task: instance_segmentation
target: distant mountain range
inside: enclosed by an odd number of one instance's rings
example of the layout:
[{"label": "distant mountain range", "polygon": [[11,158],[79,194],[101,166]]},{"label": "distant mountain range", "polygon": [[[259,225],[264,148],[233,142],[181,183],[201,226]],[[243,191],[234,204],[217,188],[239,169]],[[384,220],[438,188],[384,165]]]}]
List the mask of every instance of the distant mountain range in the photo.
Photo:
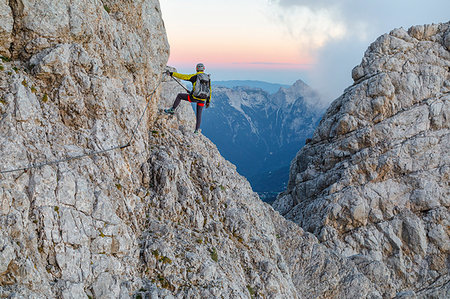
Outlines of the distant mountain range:
[{"label": "distant mountain range", "polygon": [[215,86],[219,86],[231,88],[242,87],[259,88],[269,93],[270,94],[272,94],[276,92],[282,87],[288,88],[290,86],[284,84],[270,83],[262,81],[250,80],[229,80],[227,81],[214,81],[213,84]]},{"label": "distant mountain range", "polygon": [[[276,193],[285,189],[288,177],[290,163],[299,149],[305,144],[305,140],[311,136],[324,111],[320,102],[318,94],[302,81],[300,80],[287,88],[282,85],[256,81],[218,81],[213,86],[213,98],[210,108],[204,113],[202,126],[204,135],[211,139],[217,146],[222,155],[236,165],[239,172],[247,177],[256,192],[266,192],[268,202]],[[230,87],[220,86],[220,82],[226,82]],[[275,86],[279,86],[275,93],[270,92]]]}]

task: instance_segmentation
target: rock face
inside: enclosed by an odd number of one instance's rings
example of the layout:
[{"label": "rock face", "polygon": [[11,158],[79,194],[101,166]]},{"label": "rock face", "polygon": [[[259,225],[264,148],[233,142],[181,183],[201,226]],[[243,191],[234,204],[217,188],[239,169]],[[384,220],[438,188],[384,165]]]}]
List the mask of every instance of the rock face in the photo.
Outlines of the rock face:
[{"label": "rock face", "polygon": [[[32,163],[57,160],[126,143],[145,106],[147,93],[155,87],[168,58],[168,46],[158,1],[136,1],[123,3],[110,1],[105,5],[97,1],[9,1],[6,17],[8,21],[0,24],[14,24],[14,30],[0,30],[0,49],[7,49],[11,62],[2,62],[0,73],[0,134],[1,170],[25,167]],[[79,298],[90,296],[101,298],[124,297],[134,289],[134,278],[140,259],[138,240],[139,224],[133,212],[140,207],[135,195],[125,196],[123,192],[140,180],[140,174],[136,171],[147,158],[149,140],[147,126],[137,127],[133,146],[124,151],[116,150],[107,154],[24,171],[2,174],[0,178],[1,225],[0,296],[21,295],[27,297],[50,298],[54,297]],[[150,113],[145,115],[144,124],[152,119]],[[149,110],[157,110],[154,101]]]},{"label": "rock face", "polygon": [[11,41],[11,35],[13,28],[13,22],[12,11],[9,5],[7,0],[1,0],[0,3],[0,55],[6,57],[10,56],[9,48]]},{"label": "rock face", "polygon": [[[0,296],[14,298],[176,298],[245,298],[258,296],[268,298],[330,298],[379,297],[379,293],[350,260],[319,244],[316,237],[283,218],[269,206],[261,202],[248,183],[205,137],[192,134],[194,119],[192,109],[184,102],[174,117],[162,116],[159,109],[170,105],[177,93],[176,84],[170,81],[159,84],[169,51],[158,1],[50,1],[2,1],[1,17],[0,48],[4,57],[0,73]],[[131,140],[130,146],[90,155],[91,151],[102,151],[126,144]],[[29,166],[36,166],[27,170],[7,171]]]},{"label": "rock face", "polygon": [[355,82],[341,97],[334,101],[316,130],[312,141],[303,148],[292,162],[288,189],[280,195],[274,205],[275,209],[308,231],[313,233],[326,245],[354,261],[362,272],[374,283],[381,294],[388,298],[397,295],[413,297],[415,293],[419,296],[450,297],[449,268],[450,142],[450,47],[450,23],[435,25],[416,26],[407,30],[397,29],[378,38],[367,50],[361,64],[353,69],[352,75]]}]

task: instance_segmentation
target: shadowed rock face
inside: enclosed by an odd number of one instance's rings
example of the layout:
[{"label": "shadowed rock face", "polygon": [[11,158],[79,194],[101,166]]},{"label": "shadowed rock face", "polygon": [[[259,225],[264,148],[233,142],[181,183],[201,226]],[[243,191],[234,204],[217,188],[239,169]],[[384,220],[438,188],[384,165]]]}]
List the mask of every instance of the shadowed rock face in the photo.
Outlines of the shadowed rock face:
[{"label": "shadowed rock face", "polygon": [[312,232],[325,244],[353,260],[361,271],[370,278],[385,297],[393,297],[400,291],[410,290],[406,295],[449,297],[449,222],[450,188],[448,183],[450,174],[450,51],[450,23],[434,25],[415,26],[407,30],[397,29],[378,38],[367,50],[361,64],[353,69],[352,76],[355,82],[342,96],[333,102],[315,132],[313,140],[301,150],[291,164],[289,186],[273,205],[276,210],[308,231]]},{"label": "shadowed rock face", "polygon": [[[125,144],[136,130],[130,147],[22,171],[0,174],[0,296],[38,298],[130,298],[136,295],[154,298],[245,298],[249,296],[272,298],[329,298],[380,297],[372,284],[350,260],[319,244],[316,237],[283,218],[269,206],[261,202],[244,178],[237,174],[235,167],[221,157],[215,146],[203,136],[192,135],[195,120],[190,105],[184,102],[173,117],[162,115],[159,109],[170,106],[178,91],[176,83],[161,77],[169,52],[158,1],[32,1],[0,0],[0,52],[5,58],[0,71],[0,171],[72,157]],[[144,115],[149,94],[159,85]]]}]

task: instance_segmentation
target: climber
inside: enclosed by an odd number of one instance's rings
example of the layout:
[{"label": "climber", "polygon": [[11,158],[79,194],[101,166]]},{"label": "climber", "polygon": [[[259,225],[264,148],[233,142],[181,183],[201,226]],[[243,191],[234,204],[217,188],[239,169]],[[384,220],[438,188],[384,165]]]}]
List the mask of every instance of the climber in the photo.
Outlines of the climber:
[{"label": "climber", "polygon": [[176,98],[171,108],[163,110],[167,114],[173,115],[176,109],[182,100],[188,101],[192,103],[197,103],[196,114],[196,124],[194,133],[197,134],[199,133],[200,126],[203,107],[206,105],[206,108],[208,108],[210,104],[211,94],[211,83],[209,74],[204,73],[205,67],[201,62],[196,65],[196,74],[192,74],[188,75],[174,72],[166,71],[165,73],[173,78],[173,77],[181,79],[186,81],[190,81],[193,85],[192,91],[190,91],[185,88],[189,93],[179,93]]}]

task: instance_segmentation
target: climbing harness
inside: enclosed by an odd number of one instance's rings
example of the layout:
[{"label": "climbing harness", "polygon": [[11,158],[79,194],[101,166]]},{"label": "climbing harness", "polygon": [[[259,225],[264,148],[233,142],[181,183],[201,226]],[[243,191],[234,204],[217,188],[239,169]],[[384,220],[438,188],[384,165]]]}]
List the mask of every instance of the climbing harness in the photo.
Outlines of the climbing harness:
[{"label": "climbing harness", "polygon": [[0,174],[13,173],[11,172],[25,171],[31,169],[37,169],[47,165],[54,165],[73,160],[79,159],[90,156],[95,156],[111,151],[118,149],[124,149],[130,146],[133,139],[135,137],[136,131],[142,120],[155,93],[162,81],[162,75],[157,85],[150,95],[145,108],[141,116],[136,124],[133,129],[130,137],[127,142],[121,145],[114,146],[110,148],[102,150],[94,151],[87,153],[52,161],[46,161],[39,163],[32,163],[25,167],[7,170],[1,170]]}]

